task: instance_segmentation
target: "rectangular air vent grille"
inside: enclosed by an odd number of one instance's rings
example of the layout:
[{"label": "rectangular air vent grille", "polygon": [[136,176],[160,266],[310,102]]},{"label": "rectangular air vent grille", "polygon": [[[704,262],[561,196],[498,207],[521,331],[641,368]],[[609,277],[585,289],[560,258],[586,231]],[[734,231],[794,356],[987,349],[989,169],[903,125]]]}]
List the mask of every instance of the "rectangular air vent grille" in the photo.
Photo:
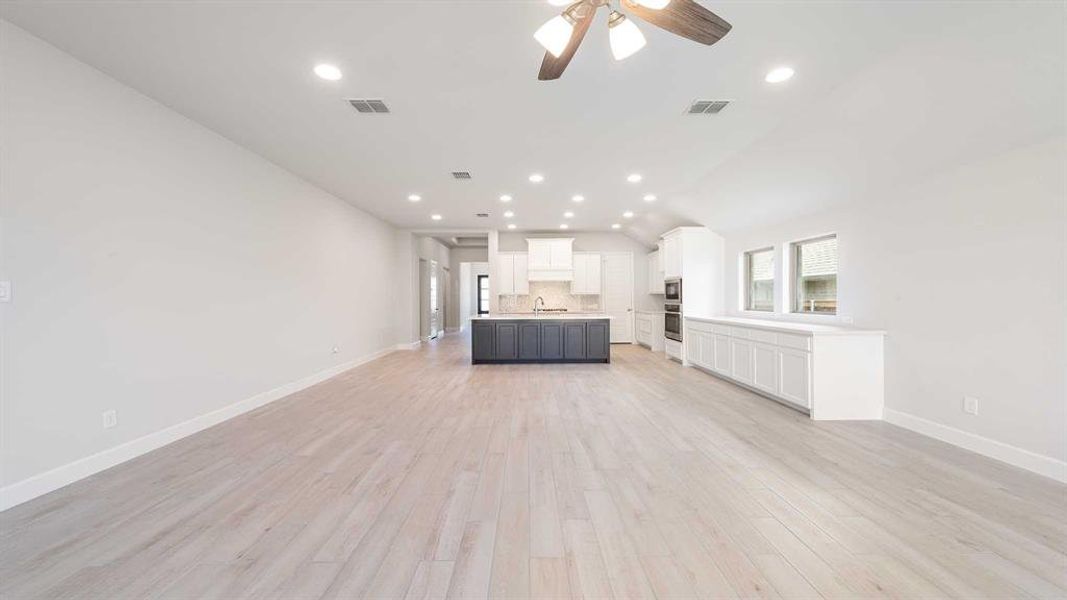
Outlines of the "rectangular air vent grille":
[{"label": "rectangular air vent grille", "polygon": [[730,100],[695,100],[686,113],[691,114],[717,114],[723,110],[726,106],[730,104]]},{"label": "rectangular air vent grille", "polygon": [[348,99],[349,104],[360,113],[371,114],[382,114],[391,112],[387,105],[380,99]]},{"label": "rectangular air vent grille", "polygon": [[454,179],[461,180],[469,180],[472,178],[470,173],[466,171],[457,171],[451,173]]},{"label": "rectangular air vent grille", "polygon": [[475,216],[479,218],[488,218],[490,214],[486,213],[476,213],[476,215]]}]

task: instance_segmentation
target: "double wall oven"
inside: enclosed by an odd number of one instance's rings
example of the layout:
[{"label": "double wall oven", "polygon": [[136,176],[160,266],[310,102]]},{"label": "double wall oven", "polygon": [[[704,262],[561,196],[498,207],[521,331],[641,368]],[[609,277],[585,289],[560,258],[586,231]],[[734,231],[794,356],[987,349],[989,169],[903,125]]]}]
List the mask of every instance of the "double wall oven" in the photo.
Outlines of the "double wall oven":
[{"label": "double wall oven", "polygon": [[679,342],[682,342],[682,282],[680,278],[674,278],[665,280],[665,338]]}]

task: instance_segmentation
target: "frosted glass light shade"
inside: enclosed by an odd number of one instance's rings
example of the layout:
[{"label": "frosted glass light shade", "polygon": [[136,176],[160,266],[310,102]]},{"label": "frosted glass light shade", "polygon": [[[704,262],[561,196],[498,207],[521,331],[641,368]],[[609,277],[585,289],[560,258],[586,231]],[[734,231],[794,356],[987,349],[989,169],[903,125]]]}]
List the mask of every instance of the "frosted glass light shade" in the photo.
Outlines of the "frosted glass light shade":
[{"label": "frosted glass light shade", "polygon": [[544,24],[535,32],[534,37],[549,53],[558,58],[566,48],[570,40],[574,27],[572,23],[566,19],[563,15],[559,15]]},{"label": "frosted glass light shade", "polygon": [[635,0],[637,4],[645,7],[650,9],[659,10],[665,8],[670,2],[670,0]]},{"label": "frosted glass light shade", "polygon": [[634,23],[621,14],[616,18],[614,14],[609,33],[609,40],[613,56],[617,60],[622,60],[634,54],[646,45],[646,39]]}]

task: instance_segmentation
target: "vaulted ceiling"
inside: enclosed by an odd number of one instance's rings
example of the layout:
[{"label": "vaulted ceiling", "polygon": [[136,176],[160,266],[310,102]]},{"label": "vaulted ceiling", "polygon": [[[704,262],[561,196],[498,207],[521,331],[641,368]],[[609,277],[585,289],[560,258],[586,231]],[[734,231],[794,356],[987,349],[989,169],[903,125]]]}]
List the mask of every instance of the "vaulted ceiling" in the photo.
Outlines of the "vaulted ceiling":
[{"label": "vaulted ceiling", "polygon": [[[521,229],[553,229],[567,221],[573,230],[604,230],[619,222],[630,236],[647,241],[674,224],[701,223],[722,231],[771,222],[833,206],[864,201],[866,190],[1064,133],[1064,9],[1061,3],[909,2],[701,2],[733,24],[733,31],[719,44],[706,48],[642,24],[649,46],[624,62],[615,62],[609,52],[605,22],[596,24],[562,80],[541,83],[535,78],[543,52],[531,36],[535,28],[561,10],[541,1],[425,1],[361,2],[6,2],[0,15],[136,89],[361,208],[405,229],[497,229],[512,221]],[[732,103],[715,117],[684,114],[693,99],[728,99]],[[358,114],[345,98],[382,98],[393,111],[387,115]],[[779,86],[763,82],[766,71],[782,63],[796,68],[796,78]],[[311,68],[322,62],[338,65],[345,76],[335,83],[318,79]],[[453,180],[450,171],[470,171],[470,181]],[[645,176],[641,185],[625,182],[632,171]],[[547,178],[536,186],[526,179],[534,171]],[[506,207],[497,198],[503,193],[515,197]]]}]

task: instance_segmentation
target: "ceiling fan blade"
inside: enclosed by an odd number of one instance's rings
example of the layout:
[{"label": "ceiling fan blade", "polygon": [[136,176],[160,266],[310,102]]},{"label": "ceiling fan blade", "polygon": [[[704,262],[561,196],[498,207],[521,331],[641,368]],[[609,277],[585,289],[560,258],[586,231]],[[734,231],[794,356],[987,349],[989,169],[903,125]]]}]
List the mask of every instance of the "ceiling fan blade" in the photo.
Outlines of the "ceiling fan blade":
[{"label": "ceiling fan blade", "polygon": [[651,9],[632,2],[625,2],[626,8],[635,15],[650,23],[677,35],[707,45],[711,45],[723,38],[732,28],[730,24],[693,0],[673,0],[663,9]]},{"label": "ceiling fan blade", "polygon": [[596,8],[592,8],[583,16],[577,18],[569,43],[559,57],[557,57],[546,51],[538,77],[542,81],[558,79],[570,63],[593,21],[593,17],[596,12]]}]

